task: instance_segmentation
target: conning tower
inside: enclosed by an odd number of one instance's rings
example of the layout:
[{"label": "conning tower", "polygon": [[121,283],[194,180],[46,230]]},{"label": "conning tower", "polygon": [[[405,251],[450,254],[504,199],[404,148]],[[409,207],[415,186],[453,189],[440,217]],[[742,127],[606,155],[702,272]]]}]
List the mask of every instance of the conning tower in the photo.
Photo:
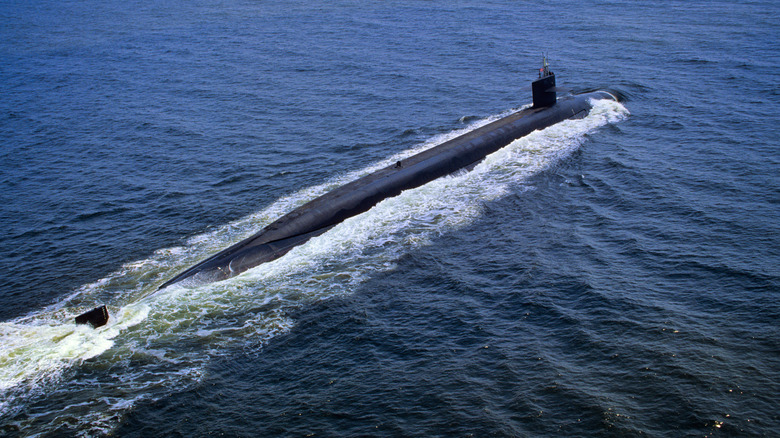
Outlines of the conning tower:
[{"label": "conning tower", "polygon": [[543,56],[543,67],[539,71],[539,75],[538,79],[532,82],[533,107],[536,108],[548,107],[553,105],[556,103],[557,97],[555,87],[556,86],[554,73],[550,71],[548,61],[546,56]]}]

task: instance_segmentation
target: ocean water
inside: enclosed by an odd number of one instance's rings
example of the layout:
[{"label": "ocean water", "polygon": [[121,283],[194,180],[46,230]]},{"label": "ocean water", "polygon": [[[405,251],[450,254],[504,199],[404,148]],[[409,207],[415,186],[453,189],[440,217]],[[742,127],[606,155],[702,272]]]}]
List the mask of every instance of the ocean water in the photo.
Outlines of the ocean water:
[{"label": "ocean water", "polygon": [[[179,2],[10,0],[0,4],[0,436],[210,436],[776,436],[780,431],[780,57],[780,3],[770,1],[528,2],[291,2],[235,0]],[[542,53],[548,54],[559,85],[577,92],[607,88],[623,96],[623,102],[599,102],[585,119],[562,123],[512,143],[469,171],[447,177],[389,199],[276,260],[227,281],[192,288],[156,286],[197,261],[253,233],[291,209],[361,175],[467,131],[528,103]],[[97,330],[72,324],[72,317],[99,304],[109,305],[110,323]]]}]

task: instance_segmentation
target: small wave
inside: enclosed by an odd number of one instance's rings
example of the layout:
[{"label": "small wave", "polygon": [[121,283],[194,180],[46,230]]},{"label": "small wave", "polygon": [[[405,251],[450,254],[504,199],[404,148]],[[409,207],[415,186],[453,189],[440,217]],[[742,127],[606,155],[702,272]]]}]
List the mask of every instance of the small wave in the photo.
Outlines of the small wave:
[{"label": "small wave", "polygon": [[106,208],[99,210],[84,212],[76,216],[75,221],[78,222],[83,222],[92,220],[102,216],[108,215],[112,215],[122,213],[128,211],[129,209],[125,207],[118,207],[106,206]]}]

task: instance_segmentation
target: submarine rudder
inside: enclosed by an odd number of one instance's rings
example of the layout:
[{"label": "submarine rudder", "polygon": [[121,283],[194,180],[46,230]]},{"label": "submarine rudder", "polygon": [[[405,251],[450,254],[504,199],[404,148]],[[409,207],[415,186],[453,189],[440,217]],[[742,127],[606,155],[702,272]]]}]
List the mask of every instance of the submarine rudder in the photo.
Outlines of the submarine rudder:
[{"label": "submarine rudder", "polygon": [[84,325],[88,324],[95,328],[101,327],[107,323],[109,319],[109,316],[106,305],[102,305],[95,308],[80,315],[75,318],[75,323],[79,325]]}]

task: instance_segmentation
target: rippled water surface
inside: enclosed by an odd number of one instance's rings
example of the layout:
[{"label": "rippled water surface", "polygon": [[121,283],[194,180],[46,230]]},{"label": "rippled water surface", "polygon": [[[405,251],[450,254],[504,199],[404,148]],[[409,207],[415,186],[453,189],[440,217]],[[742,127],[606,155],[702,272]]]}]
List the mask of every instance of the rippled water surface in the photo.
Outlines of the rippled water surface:
[{"label": "rippled water surface", "polygon": [[[779,71],[777,2],[568,2],[540,5],[511,2],[264,2],[55,2],[35,0],[0,4],[0,435],[23,436],[462,436],[775,436],[780,428],[780,225]],[[512,143],[473,168],[391,198],[274,261],[227,281],[190,288],[175,286],[156,292],[157,286],[194,263],[253,233],[292,209],[344,183],[465,132],[528,103],[542,52],[548,53],[560,85],[576,92],[607,88],[625,97],[623,103],[599,102],[585,119],[564,122]],[[98,330],[72,324],[72,316],[105,302],[111,322]]]}]

